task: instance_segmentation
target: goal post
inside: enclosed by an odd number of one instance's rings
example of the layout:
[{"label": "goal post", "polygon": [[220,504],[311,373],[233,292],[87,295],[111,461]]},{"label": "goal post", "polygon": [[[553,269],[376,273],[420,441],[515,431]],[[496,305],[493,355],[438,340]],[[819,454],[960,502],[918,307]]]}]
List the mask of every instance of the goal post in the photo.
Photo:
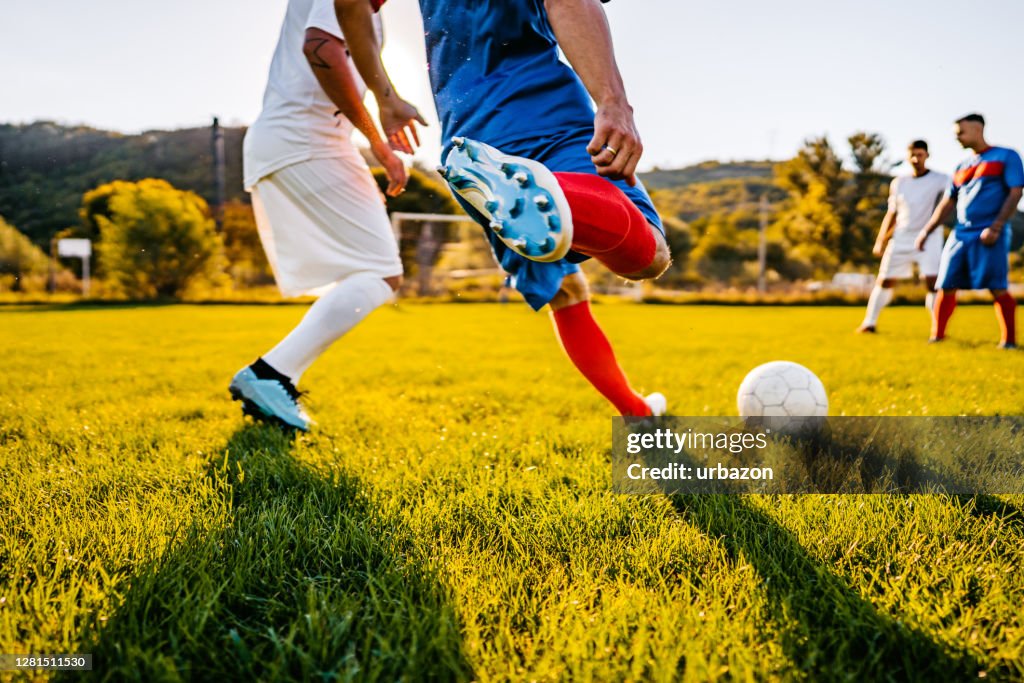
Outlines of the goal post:
[{"label": "goal post", "polygon": [[[445,283],[473,281],[486,283],[486,290],[491,290],[490,281],[495,280],[500,283],[506,275],[495,262],[483,231],[471,217],[459,214],[421,213],[415,212],[394,212],[390,217],[393,233],[406,262],[411,261],[415,264],[415,272],[409,283],[416,285],[411,289],[418,295],[435,295],[435,281],[439,271]],[[458,230],[458,234],[453,236],[447,226],[471,223],[472,229]],[[493,287],[495,299],[499,296],[501,287],[497,285]],[[409,224],[420,224],[419,230],[409,230]]]}]

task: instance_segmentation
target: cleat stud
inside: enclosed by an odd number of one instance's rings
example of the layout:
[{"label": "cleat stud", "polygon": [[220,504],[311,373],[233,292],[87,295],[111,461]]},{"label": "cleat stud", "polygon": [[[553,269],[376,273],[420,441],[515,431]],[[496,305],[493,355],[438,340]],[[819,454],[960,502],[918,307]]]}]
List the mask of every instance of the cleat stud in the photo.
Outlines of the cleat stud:
[{"label": "cleat stud", "polygon": [[497,211],[499,207],[499,203],[495,200],[491,200],[486,202],[485,207],[488,212],[492,214]]},{"label": "cleat stud", "polygon": [[508,178],[512,178],[515,173],[515,168],[511,164],[507,163],[502,163],[500,167],[501,172]]},{"label": "cleat stud", "polygon": [[547,223],[550,229],[555,232],[561,232],[561,222],[558,216],[551,215],[547,217]]},{"label": "cleat stud", "polygon": [[490,222],[489,226],[494,232],[499,233],[503,230],[504,226],[502,222],[497,220],[494,220]]},{"label": "cleat stud", "polygon": [[451,140],[454,146],[460,149],[465,146],[466,140],[464,137],[458,136],[454,136]]},{"label": "cleat stud", "polygon": [[556,242],[553,237],[549,236],[544,242],[542,249],[544,253],[550,253],[554,251],[556,246]]},{"label": "cleat stud", "polygon": [[443,178],[447,179],[448,175],[448,168],[444,166],[437,166],[436,169],[437,173]]},{"label": "cleat stud", "polygon": [[509,215],[513,218],[518,218],[523,212],[525,207],[525,203],[522,198],[517,198],[510,210]]},{"label": "cleat stud", "polygon": [[529,177],[526,173],[522,172],[518,172],[513,175],[512,179],[521,186],[524,187],[529,183]]},{"label": "cleat stud", "polygon": [[548,198],[543,196],[535,197],[534,201],[536,205],[540,210],[544,211],[550,208],[550,202]]}]

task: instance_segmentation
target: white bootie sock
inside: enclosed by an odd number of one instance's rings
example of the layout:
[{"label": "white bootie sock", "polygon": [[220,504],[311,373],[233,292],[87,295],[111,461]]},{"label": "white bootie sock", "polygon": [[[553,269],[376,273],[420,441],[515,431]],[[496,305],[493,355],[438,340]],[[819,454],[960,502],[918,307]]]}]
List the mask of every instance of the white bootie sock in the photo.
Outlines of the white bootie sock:
[{"label": "white bootie sock", "polygon": [[302,374],[333,343],[353,328],[371,312],[391,299],[393,295],[391,287],[380,276],[362,273],[351,276],[340,282],[314,302],[296,328],[283,340],[262,357],[270,366],[290,378],[293,384],[297,384]]},{"label": "white bootie sock", "polygon": [[935,299],[936,299],[936,295],[934,291],[929,291],[926,295],[925,302],[925,306],[929,314],[929,317],[933,315]]},{"label": "white bootie sock", "polygon": [[892,288],[884,288],[876,284],[872,290],[868,303],[866,316],[863,322],[863,326],[868,326],[872,327],[876,326],[879,316],[883,308],[893,300],[894,292]]}]

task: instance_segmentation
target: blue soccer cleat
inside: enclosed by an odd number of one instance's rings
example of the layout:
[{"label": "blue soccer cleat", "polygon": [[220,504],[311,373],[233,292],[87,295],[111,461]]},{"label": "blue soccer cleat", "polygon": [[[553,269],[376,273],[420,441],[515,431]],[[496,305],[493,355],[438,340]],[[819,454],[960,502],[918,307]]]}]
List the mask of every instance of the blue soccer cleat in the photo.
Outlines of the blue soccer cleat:
[{"label": "blue soccer cleat", "polygon": [[311,421],[298,401],[300,394],[289,381],[287,386],[277,379],[260,379],[248,365],[238,372],[232,380],[229,389],[232,398],[242,403],[244,413],[259,421],[273,423],[285,428],[309,431]]},{"label": "blue soccer cleat", "polygon": [[541,262],[557,261],[567,254],[572,245],[573,227],[569,204],[555,177],[543,164],[526,158],[506,155],[491,146],[467,138],[453,137],[453,146],[438,171],[456,194],[470,204],[488,220],[490,229],[508,248],[528,259]]}]

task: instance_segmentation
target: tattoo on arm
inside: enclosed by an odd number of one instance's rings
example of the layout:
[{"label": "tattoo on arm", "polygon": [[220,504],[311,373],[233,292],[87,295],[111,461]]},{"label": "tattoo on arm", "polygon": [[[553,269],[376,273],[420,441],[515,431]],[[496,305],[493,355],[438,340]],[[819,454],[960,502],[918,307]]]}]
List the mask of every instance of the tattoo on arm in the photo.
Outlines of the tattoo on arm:
[{"label": "tattoo on arm", "polygon": [[322,38],[311,38],[305,41],[307,46],[311,43],[315,45],[310,53],[307,47],[308,61],[312,67],[331,70],[331,67],[318,52],[330,41],[328,39]]}]

